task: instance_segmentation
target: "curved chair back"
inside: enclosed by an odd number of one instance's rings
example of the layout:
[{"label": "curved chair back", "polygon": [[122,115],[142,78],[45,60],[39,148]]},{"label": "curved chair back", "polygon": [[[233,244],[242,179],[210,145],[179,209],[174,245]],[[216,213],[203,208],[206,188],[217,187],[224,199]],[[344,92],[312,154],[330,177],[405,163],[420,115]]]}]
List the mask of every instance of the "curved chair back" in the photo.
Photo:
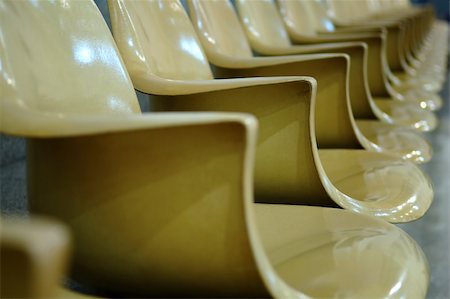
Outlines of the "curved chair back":
[{"label": "curved chair back", "polygon": [[138,73],[150,74],[164,79],[192,80],[213,79],[208,62],[186,13],[180,2],[176,0],[138,1],[116,0],[108,0],[108,5],[110,12],[114,36],[131,75]]},{"label": "curved chair back", "polygon": [[335,26],[332,20],[328,15],[327,13],[327,9],[328,9],[325,2],[320,0],[310,0],[312,1],[304,0],[294,0],[297,1],[301,1],[305,2],[310,6],[313,16],[314,24],[316,32],[330,32],[335,31]]},{"label": "curved chair back", "polygon": [[329,6],[329,10],[331,14],[337,22],[342,23],[344,24],[353,22],[355,19],[355,14],[357,13],[354,8],[355,7],[351,4],[352,0],[329,0],[328,2]]},{"label": "curved chair back", "polygon": [[[11,131],[16,128],[9,106],[29,107],[46,116],[39,119],[49,126],[49,114],[64,124],[81,130],[89,125],[101,127],[103,131],[44,138],[38,138],[26,131],[19,132],[30,138],[27,157],[28,195],[30,207],[33,212],[57,216],[72,229],[75,245],[73,275],[78,282],[109,291],[140,295],[170,296],[233,297],[242,296],[255,297],[268,296],[256,263],[249,234],[250,229],[246,218],[253,200],[252,178],[254,145],[256,138],[256,123],[249,118],[224,121],[220,114],[211,115],[206,123],[199,114],[189,114],[182,119],[181,114],[145,116],[103,117],[98,113],[139,112],[135,94],[106,24],[93,1],[66,0],[62,1],[29,1],[0,1],[2,84],[22,97],[7,99],[1,94],[2,117],[9,117]],[[39,122],[22,116],[26,107],[15,114],[23,118],[24,125],[40,134],[41,128],[33,129]],[[172,21],[176,22],[175,13],[182,9],[178,2],[158,1],[162,10],[168,5],[174,10]],[[184,48],[191,49],[192,36],[186,35]],[[129,109],[121,102],[111,100],[129,99]],[[57,297],[45,294],[44,298]]]},{"label": "curved chair back", "polygon": [[367,0],[367,8],[370,14],[374,14],[378,13],[381,9],[381,4],[379,0]]},{"label": "curved chair back", "polygon": [[[330,10],[334,13],[332,13],[339,22],[346,23],[358,22],[366,20],[371,17],[372,14],[377,13],[380,6],[375,3],[374,0],[366,1],[368,0],[329,0]],[[368,3],[371,1],[373,3]]]},{"label": "curved chair back", "polygon": [[196,23],[197,32],[204,48],[210,60],[216,60],[214,56],[224,56],[236,58],[252,58],[252,53],[251,49],[237,15],[229,0],[210,0],[206,1],[198,0],[188,0],[189,11],[192,21]]},{"label": "curved chair back", "polygon": [[259,44],[263,47],[287,47],[291,46],[290,38],[285,28],[281,17],[273,0],[236,0],[235,4],[241,19],[245,25],[244,27],[252,45],[257,49]]},{"label": "curved chair back", "polygon": [[281,14],[285,22],[286,27],[289,33],[293,31],[296,33],[300,32],[302,35],[309,36],[316,36],[315,13],[312,6],[311,1],[287,0],[278,0],[278,4],[280,9]]},{"label": "curved chair back", "polygon": [[[6,93],[1,102],[2,112],[0,125],[3,132],[25,135],[36,134],[43,130],[26,112],[34,113],[34,118],[44,114],[50,118],[59,118],[64,121],[62,115],[97,114],[120,114],[141,113],[131,82],[119,56],[112,37],[100,13],[92,1],[4,1],[0,8],[0,62],[1,68],[0,89]],[[83,26],[78,25],[81,21]]]}]

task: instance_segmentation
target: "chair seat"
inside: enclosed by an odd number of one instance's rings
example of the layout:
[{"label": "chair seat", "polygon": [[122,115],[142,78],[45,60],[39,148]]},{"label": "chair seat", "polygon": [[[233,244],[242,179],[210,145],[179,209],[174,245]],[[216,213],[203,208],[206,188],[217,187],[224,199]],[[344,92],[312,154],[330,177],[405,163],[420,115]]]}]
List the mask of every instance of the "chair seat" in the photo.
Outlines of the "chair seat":
[{"label": "chair seat", "polygon": [[420,78],[410,77],[407,73],[403,72],[394,72],[393,74],[399,81],[398,85],[394,88],[400,91],[407,91],[409,90],[418,84],[423,84],[426,91],[433,93],[440,92],[438,91],[442,88],[442,84],[439,81],[432,77],[425,78],[421,77]]},{"label": "chair seat", "polygon": [[375,103],[382,113],[381,118],[387,122],[399,125],[410,127],[423,132],[427,132],[431,131],[435,129],[438,123],[437,118],[434,113],[417,107],[416,103],[407,103],[398,101],[394,101],[389,99],[383,98],[374,98]]},{"label": "chair seat", "polygon": [[[263,245],[277,275],[286,281],[289,286],[314,298],[335,298],[339,297],[352,298],[423,298],[426,293],[428,276],[423,253],[406,234],[394,226],[374,218],[335,209],[299,206],[255,204],[257,222]],[[308,230],[294,229],[292,227],[308,227]],[[274,286],[279,281],[272,279]],[[283,298],[289,298],[286,292]]]},{"label": "chair seat", "polygon": [[410,129],[401,126],[389,124],[380,121],[372,120],[356,120],[357,127],[372,144],[373,150],[385,152],[396,155],[406,160],[419,164],[430,161],[432,154],[432,149],[430,144],[421,134]]},{"label": "chair seat", "polygon": [[344,207],[362,211],[366,214],[375,216],[393,222],[404,222],[419,218],[424,214],[432,202],[433,192],[430,181],[420,170],[417,166],[409,162],[399,160],[396,156],[360,150],[319,150],[320,160],[330,183],[324,185],[336,187],[337,198],[341,198],[343,202],[335,201]]}]

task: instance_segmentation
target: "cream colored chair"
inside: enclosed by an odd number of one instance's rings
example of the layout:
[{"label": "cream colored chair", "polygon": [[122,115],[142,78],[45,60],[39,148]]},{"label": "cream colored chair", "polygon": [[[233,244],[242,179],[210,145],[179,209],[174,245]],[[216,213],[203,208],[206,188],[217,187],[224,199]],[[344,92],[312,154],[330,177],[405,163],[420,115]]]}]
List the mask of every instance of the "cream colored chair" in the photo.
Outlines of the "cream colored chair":
[{"label": "cream colored chair", "polygon": [[[265,57],[253,57],[250,47],[236,14],[229,1],[191,0],[188,3],[190,15],[206,54],[210,62],[215,65],[215,73],[221,77],[238,77],[256,75],[306,75],[314,77],[318,82],[317,103],[318,117],[328,118],[331,100],[332,98],[343,97],[337,101],[346,106],[347,88],[348,82],[342,82],[341,92],[329,88],[336,76],[346,76],[347,66],[343,65],[339,68],[335,64],[329,63],[329,59],[319,59],[315,55],[289,56],[273,58]],[[345,49],[352,52],[354,60],[352,66],[355,72],[355,76],[350,76],[352,80],[349,89],[351,95],[352,115],[356,116],[356,123],[352,123],[359,141],[366,149],[391,153],[410,161],[421,163],[428,161],[431,157],[431,148],[424,138],[417,133],[399,126],[387,124],[378,120],[372,110],[364,88],[367,83],[364,79],[365,73],[361,66],[367,61],[364,55],[365,46],[356,44]],[[340,146],[336,142],[333,146]]]},{"label": "cream colored chair", "polygon": [[[375,114],[381,119],[387,122],[411,127],[423,131],[431,131],[437,126],[437,120],[434,114],[417,106],[420,105],[428,105],[427,99],[415,103],[403,102],[402,95],[397,93],[390,87],[384,70],[385,62],[383,52],[383,37],[376,34],[371,38],[365,40],[369,48],[367,60],[367,65],[357,65],[354,55],[341,47],[338,51],[351,55],[351,66],[362,68],[367,72],[368,84],[368,96]],[[253,0],[255,1],[237,0],[235,2],[248,39],[253,49],[260,54],[272,56],[300,54],[315,52],[336,52],[336,48],[329,48],[329,45],[293,45],[285,29],[280,15],[273,1]],[[350,81],[360,82],[362,78],[358,75],[356,79]],[[389,94],[395,94],[396,102]],[[360,74],[358,70],[349,74]]]},{"label": "cream colored chair", "polygon": [[55,221],[40,217],[22,218],[8,216],[0,218],[0,273],[0,298],[49,298],[82,299],[97,298],[68,290],[61,287],[68,264],[71,249],[70,234],[65,226]]},{"label": "cream colored chair", "polygon": [[[358,40],[357,36],[362,37],[361,31],[365,30],[369,32],[376,30],[381,30],[387,33],[385,42],[386,44],[387,65],[385,71],[393,84],[392,88],[404,98],[412,100],[425,97],[429,98],[427,108],[433,110],[439,109],[442,105],[442,99],[433,93],[426,90],[423,85],[419,84],[413,86],[405,84],[399,77],[404,78],[405,74],[402,68],[405,59],[403,56],[404,43],[401,37],[402,26],[392,23],[376,26],[365,25],[361,27],[350,28],[347,32],[339,32],[331,31],[335,28],[331,19],[326,16],[325,9],[320,1],[302,0],[277,0],[283,20],[290,37],[294,42],[299,43],[323,42],[339,40]],[[420,69],[415,69],[414,72],[423,74],[425,69],[430,65],[441,65],[440,62],[429,60],[423,62]],[[324,23],[328,26],[329,34],[318,34],[319,30],[325,28]],[[346,1],[347,7],[354,2]],[[360,30],[356,34],[351,32],[351,30]],[[358,1],[363,3],[366,1]]]},{"label": "cream colored chair", "polygon": [[[372,92],[375,96],[384,97],[389,96],[400,101],[415,102],[419,107],[430,110],[436,110],[442,107],[442,98],[434,92],[427,91],[424,86],[435,80],[435,77],[426,76],[426,81],[422,84],[418,84],[418,78],[414,79],[415,86],[410,84],[405,84],[398,77],[401,72],[392,72],[391,68],[393,69],[401,67],[402,51],[404,47],[398,45],[405,44],[399,38],[402,25],[389,23],[387,24],[383,23],[383,26],[379,25],[378,30],[388,33],[379,46],[373,45],[373,41],[367,39],[361,39],[369,44],[369,55],[371,51],[375,55],[382,55],[381,61],[368,68]],[[305,43],[305,34],[302,32],[310,33],[314,28],[306,28],[305,15],[305,6],[316,4],[315,2],[299,0],[278,0],[283,18],[290,36],[295,43]],[[267,6],[264,13],[274,13],[275,7],[271,8],[272,12],[270,12],[268,7],[272,5],[269,2],[261,4],[256,1],[253,6]],[[326,41],[336,35],[326,37],[317,35],[313,38],[308,38],[317,42],[321,40]],[[383,86],[374,85],[377,79],[373,76],[383,76],[382,81]],[[417,75],[417,69],[412,71]],[[372,56],[369,61],[375,60]],[[441,76],[440,80],[442,84],[443,77]],[[309,23],[311,27],[315,23]],[[361,37],[361,31],[357,34]],[[358,30],[368,27],[364,26]],[[373,31],[373,27],[368,28]],[[260,7],[259,10],[265,9]],[[376,75],[381,72],[381,75]],[[272,19],[275,17],[268,17]],[[350,1],[348,3],[354,3]]]},{"label": "cream colored chair", "polygon": [[[307,234],[299,234],[297,229],[293,232],[288,223],[298,216],[294,208],[288,213],[283,213],[283,207],[268,210],[262,205],[258,205],[259,214],[273,220],[279,216],[279,212],[285,214],[281,225],[261,223],[261,227],[267,231],[266,235],[273,240],[264,244],[268,247],[270,261],[276,265],[275,274],[276,279],[268,286],[275,291],[269,294],[281,298],[299,298],[308,298],[320,296],[334,297],[344,292],[349,298],[361,296],[390,296],[414,294],[421,298],[425,296],[427,281],[425,260],[419,247],[401,230],[391,225],[366,217],[332,209],[306,208],[307,214],[302,220],[302,224],[314,224]],[[71,299],[91,299],[100,298],[60,288],[70,252],[70,239],[67,228],[60,223],[43,218],[20,219],[8,217],[0,219],[0,241],[1,298],[48,298]],[[382,272],[364,276],[366,267],[373,266],[363,258],[374,259],[374,264],[380,261],[385,268],[377,267]],[[317,258],[331,262],[337,262],[336,266],[329,265],[320,269],[314,264],[321,263]],[[292,259],[292,240],[299,251],[301,256]],[[372,245],[372,248],[357,249],[350,247],[362,244]],[[388,255],[380,245],[388,245],[393,256]],[[329,275],[346,275],[330,279],[341,286],[339,288],[329,280]],[[408,262],[404,264],[392,263],[394,257]],[[394,294],[388,294],[391,287],[401,284]],[[263,286],[255,294],[269,295]],[[282,260],[288,258],[291,265],[285,265]],[[325,278],[330,282],[324,281],[317,283],[316,279]],[[231,292],[222,288],[217,294]],[[315,272],[304,268],[314,265]],[[360,285],[354,286],[350,279],[354,279]],[[182,296],[187,294],[184,289],[178,291]],[[354,261],[353,253],[357,255],[359,261]],[[286,285],[284,281],[291,283],[293,287]],[[310,294],[301,293],[302,288]],[[340,229],[330,227],[337,224]],[[294,273],[290,272],[295,268],[299,270]],[[376,288],[369,283],[377,283]],[[264,256],[264,252],[257,253]],[[412,270],[421,272],[416,274]],[[280,233],[285,236],[280,238]],[[151,291],[147,295],[152,295]]]},{"label": "cream colored chair", "polygon": [[[444,65],[446,43],[448,28],[447,24],[440,24],[434,21],[433,13],[429,8],[421,11],[410,9],[405,20],[404,13],[398,14],[398,8],[395,6],[390,9],[397,18],[391,18],[389,29],[390,42],[388,44],[388,60],[393,72],[390,76],[391,80],[396,88],[404,91],[412,87],[416,88],[419,87],[436,92],[442,88],[446,73]],[[362,16],[366,21],[362,24],[367,24],[367,22],[372,16],[380,13],[383,6],[376,0],[354,1],[330,0],[330,14],[336,22],[351,18],[347,12],[357,9],[351,14],[354,16]],[[396,44],[402,50],[396,56],[394,51],[389,48]],[[366,2],[371,4],[365,10],[354,6]],[[397,36],[400,41],[396,43],[393,43]]]},{"label": "cream colored chair", "polygon": [[[255,186],[256,200],[260,202],[322,205],[338,205],[348,209],[384,218],[389,221],[408,221],[421,216],[429,207],[433,193],[428,181],[417,167],[408,162],[402,162],[398,157],[363,150],[353,127],[348,100],[343,89],[347,79],[345,72],[335,72],[326,79],[328,100],[323,97],[310,98],[310,87],[297,84],[273,85],[269,88],[255,86],[246,88],[222,89],[212,87],[227,82],[240,82],[247,79],[232,79],[214,80],[205,55],[195,34],[194,29],[179,1],[128,1],[110,0],[109,5],[114,36],[135,87],[140,91],[159,96],[152,99],[154,109],[168,111],[237,111],[251,113],[258,118],[260,126],[255,171]],[[335,54],[306,57],[304,61],[314,59],[334,70],[345,68],[348,63],[348,56]],[[295,57],[289,62],[301,64],[301,58]],[[279,64],[280,60],[274,59],[272,64]]]},{"label": "cream colored chair", "polygon": [[[64,221],[73,232],[74,252],[73,274],[81,283],[116,296],[135,297],[251,297],[300,298],[345,296],[349,298],[410,296],[425,297],[428,283],[428,272],[425,257],[414,241],[400,229],[379,219],[336,209],[285,205],[254,204],[252,182],[253,162],[257,136],[255,119],[250,116],[231,114],[169,114],[140,116],[134,92],[103,19],[92,1],[66,1],[62,2],[2,1],[0,6],[1,88],[1,132],[29,137],[28,157],[29,199],[32,210],[53,215]],[[297,129],[301,120],[291,116],[298,111],[309,116],[311,95],[315,90],[314,80],[296,77],[246,80],[240,82],[272,86],[262,91],[279,96],[272,101],[276,109],[285,111],[285,122],[273,122],[272,133],[286,133],[275,129],[277,125]],[[259,97],[261,112],[270,107],[264,93],[251,93],[250,87],[241,87],[242,91]],[[167,5],[181,14],[178,2],[159,1],[162,8]],[[209,83],[197,80],[197,89]],[[265,117],[272,119],[276,114],[266,113]],[[2,223],[2,247],[5,227]],[[178,81],[180,90],[184,81]]]}]

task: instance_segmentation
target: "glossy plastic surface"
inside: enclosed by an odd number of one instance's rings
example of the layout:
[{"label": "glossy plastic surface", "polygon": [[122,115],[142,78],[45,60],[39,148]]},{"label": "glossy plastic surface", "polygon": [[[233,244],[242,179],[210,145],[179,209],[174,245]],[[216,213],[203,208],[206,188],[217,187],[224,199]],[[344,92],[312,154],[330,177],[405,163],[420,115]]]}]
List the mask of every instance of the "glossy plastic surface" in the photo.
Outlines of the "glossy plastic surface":
[{"label": "glossy plastic surface", "polygon": [[362,31],[334,32],[333,34],[321,35],[316,32],[316,26],[320,28],[324,26],[328,27],[328,31],[331,32],[334,26],[330,26],[332,23],[318,13],[319,16],[315,16],[320,4],[310,0],[278,0],[277,3],[285,25],[290,37],[297,43],[319,43],[345,41],[361,41],[370,36],[370,31],[375,32],[381,32],[381,30],[372,29],[367,26],[367,32]]},{"label": "glossy plastic surface", "polygon": [[430,29],[434,22],[433,12],[428,7],[417,9],[411,7],[400,1],[385,2],[376,0],[353,1],[329,0],[329,15],[338,23],[355,26],[376,22],[373,24],[385,25],[379,20],[387,20],[391,24],[396,24],[394,28],[389,24],[389,33],[388,54],[389,64],[396,72],[402,74],[399,78],[397,75],[389,74],[395,88],[402,86],[412,90],[420,91],[418,95],[408,94],[405,97],[413,101],[424,95],[432,98],[428,101],[433,101],[433,105],[426,108],[439,109],[439,100],[434,98],[429,92],[425,83],[418,83],[412,84],[408,83],[410,78],[402,78],[404,74],[407,77],[419,77],[423,80],[429,82],[435,81],[437,72],[429,71],[429,66],[438,66],[439,62],[434,59],[437,53],[427,53],[426,47],[429,41],[430,35]]},{"label": "glossy plastic surface", "polygon": [[[2,132],[23,134],[29,138],[28,167],[29,198],[32,211],[52,214],[67,223],[73,231],[75,246],[74,272],[80,282],[126,297],[142,296],[245,297],[305,298],[322,294],[338,297],[345,293],[347,297],[376,296],[425,296],[428,280],[426,262],[420,248],[400,229],[381,220],[340,210],[297,206],[255,205],[253,201],[253,161],[257,139],[255,119],[250,116],[231,114],[175,114],[120,117],[105,109],[106,116],[85,112],[70,113],[70,106],[60,113],[50,107],[40,110],[39,102],[47,100],[35,92],[28,99],[0,97],[3,111],[23,117],[2,119]],[[70,58],[75,53],[69,42],[80,32],[90,31],[101,32],[109,54],[116,52],[107,28],[93,3],[88,1],[40,2],[26,1],[12,1],[1,7],[0,29],[3,35],[17,24],[13,12],[22,12],[22,18],[35,21],[27,26],[22,24],[21,31],[40,32],[55,20],[65,25],[50,29],[48,39],[56,42],[43,44],[40,58],[65,70],[66,60],[53,60],[52,49],[56,47]],[[285,134],[294,129],[298,137],[299,113],[310,115],[309,102],[315,86],[311,79],[291,78],[260,79],[259,84],[279,88],[263,88],[260,95],[268,94],[260,112],[274,126],[286,127],[285,131],[276,131],[280,139],[289,140]],[[13,51],[9,48],[2,55],[2,78],[12,90],[23,81],[9,70],[37,71],[32,64],[22,64],[20,59],[10,60],[4,57],[24,55],[22,50]],[[48,78],[43,74],[34,83],[42,88],[65,81],[63,76]],[[71,75],[81,82],[95,79],[101,82],[104,71],[96,72],[94,68],[89,74]],[[233,86],[247,92],[242,98],[248,98],[254,86],[247,87],[253,80],[243,80]],[[115,88],[133,91],[128,80],[117,80]],[[265,114],[268,106],[279,110],[283,104],[283,114],[274,120],[273,113]],[[225,86],[220,84],[204,87],[199,81],[192,89],[206,90]],[[272,127],[261,126],[265,137],[273,135]],[[34,53],[32,39],[21,44]],[[240,100],[231,97],[225,89],[224,95],[231,102]],[[26,106],[32,98],[36,104],[32,110]],[[270,147],[274,139],[266,139],[263,146]],[[313,272],[305,273],[312,263],[316,266]],[[94,47],[96,39],[87,40],[88,45]],[[184,85],[179,83],[174,92],[179,92]],[[277,94],[276,103],[267,100]],[[295,256],[295,263],[283,263]],[[177,2],[172,2],[174,9],[182,6]],[[70,96],[62,93],[60,101]],[[68,99],[67,107],[75,104]],[[23,124],[25,115],[29,122]]]},{"label": "glossy plastic surface", "polygon": [[356,120],[357,126],[358,128],[371,144],[374,150],[379,150],[390,153],[400,155],[403,159],[412,161],[415,163],[419,164],[427,162],[432,158],[432,148],[428,141],[419,133],[404,127],[385,123],[376,122],[369,120]]},{"label": "glossy plastic surface", "polygon": [[[347,43],[323,44],[311,46],[297,45],[291,45],[281,17],[273,1],[266,1],[256,0],[252,1],[244,0],[237,0],[236,4],[241,20],[244,25],[245,32],[253,49],[262,54],[267,55],[293,55],[293,54],[342,52],[350,54],[348,48],[357,46],[361,47],[360,43]],[[359,72],[355,75],[354,71],[351,71],[350,90],[359,86],[354,82],[367,76],[367,82],[362,85],[367,89],[370,94],[382,96],[388,99],[394,99],[390,95],[391,93],[405,101],[404,96],[395,91],[390,85],[387,77],[384,72],[387,67],[383,52],[383,47],[384,37],[377,33],[372,33],[373,37],[364,39],[370,49],[367,59],[367,64],[360,60],[362,64],[358,67],[365,73],[362,77]],[[435,128],[436,118],[432,112],[421,112],[420,102],[415,100],[415,108],[418,114],[424,114],[425,116],[422,120],[431,131]],[[377,108],[375,103],[369,95],[369,100],[374,113],[382,120],[384,120]],[[405,118],[397,123],[414,128],[417,120],[412,118],[409,123],[405,124]],[[288,46],[277,42],[281,39],[285,40]],[[396,117],[391,115],[391,123],[396,123]],[[393,106],[400,107],[404,104],[400,101]],[[353,54],[351,54],[351,61],[355,61]],[[275,28],[269,29],[267,24]],[[267,21],[265,26],[260,25]],[[354,68],[355,63],[352,63],[352,68]],[[358,100],[358,98],[354,98],[352,101]],[[426,123],[431,119],[431,123]],[[408,109],[413,110],[410,106]]]},{"label": "glossy plastic surface", "polygon": [[[330,80],[326,79],[327,73],[340,72],[345,72],[345,68],[335,69],[329,63],[332,54],[270,57],[251,57],[249,42],[246,39],[245,34],[236,14],[229,1],[212,1],[190,0],[188,4],[190,15],[209,60],[216,66],[216,74],[222,77],[237,77],[257,75],[305,75],[312,76],[319,80],[318,97],[322,98],[316,107],[318,118],[330,119],[332,113],[329,108],[329,102],[338,95],[327,90]],[[367,59],[366,47],[357,43],[339,44],[335,47],[331,46],[329,51],[344,51],[351,56],[349,87],[352,108],[352,112],[356,119],[364,119],[364,123],[372,123],[359,130],[362,134],[358,134],[359,139],[366,148],[371,150],[388,152],[418,163],[427,162],[431,157],[431,147],[420,135],[377,121],[371,106],[375,104],[367,91],[368,84],[364,67]],[[398,139],[393,147],[391,139]],[[345,114],[340,122],[345,123]],[[389,119],[392,124],[396,120]],[[386,139],[386,134],[392,137]],[[359,127],[358,120],[355,127]],[[326,68],[328,72],[322,72]]]},{"label": "glossy plastic surface", "polygon": [[[133,66],[128,70],[139,90],[153,94],[160,94],[160,82],[177,87],[179,81],[184,84],[184,96],[180,88],[176,91],[166,90],[166,96],[152,99],[154,108],[161,111],[239,111],[253,114],[258,118],[260,125],[259,145],[256,156],[255,177],[255,191],[257,202],[334,205],[348,199],[340,196],[341,192],[334,190],[333,179],[327,177],[329,173],[317,171],[321,166],[320,156],[314,154],[320,148],[361,148],[360,140],[365,138],[353,130],[355,124],[349,109],[349,100],[346,94],[347,74],[348,61],[345,55],[320,55],[305,57],[284,58],[290,65],[285,67],[282,59],[244,59],[249,54],[244,51],[237,60],[243,62],[240,68],[240,77],[249,75],[245,72],[250,71],[252,76],[298,75],[297,69],[305,68],[310,76],[320,76],[323,88],[317,90],[317,99],[309,99],[315,92],[309,93],[310,87],[292,82],[258,85],[262,83],[263,78],[248,78],[246,82],[253,82],[240,89],[228,84],[242,84],[244,79],[229,79],[202,81],[204,88],[200,90],[193,80],[175,81],[153,76],[145,76],[137,70],[143,66]],[[133,61],[135,54],[124,41],[128,40],[127,36],[117,37],[118,32],[130,32],[134,39],[140,40],[138,31],[131,31],[136,20],[131,19],[127,29],[119,29],[126,24],[119,17],[140,13],[132,6],[123,5],[122,1],[109,1],[114,32],[125,61]],[[212,30],[199,34],[201,40],[222,45],[215,55],[229,61],[232,45],[226,40],[219,41],[214,32],[220,28],[204,19],[196,25]],[[415,204],[417,213],[408,218],[386,213],[384,218],[406,221],[422,216],[431,203],[432,195],[427,179],[423,177],[418,189],[425,191]],[[233,14],[222,14],[227,8],[226,2],[207,2],[207,7],[191,7],[191,13],[205,16],[215,5],[225,5],[221,11],[222,19]],[[188,20],[185,12],[175,7],[180,3],[174,1],[165,5],[174,9],[170,16]],[[148,30],[177,32],[175,26],[159,27],[140,24]],[[156,5],[148,5],[147,9],[165,16],[167,12]],[[178,49],[177,45],[172,47],[170,41],[160,40],[160,47],[164,44],[168,49]],[[392,197],[392,204],[396,206],[402,199],[402,194],[390,193],[400,195]],[[183,27],[179,39],[184,38],[186,32],[193,31],[192,27]],[[153,57],[158,56],[159,51],[141,53]],[[134,12],[117,12],[121,9],[134,10]],[[278,76],[264,80],[281,80]],[[319,72],[326,66],[330,72]],[[355,200],[365,201],[365,195]],[[395,210],[400,214],[404,212],[401,208]],[[234,39],[244,35],[238,32]],[[221,83],[223,88],[213,87]],[[304,149],[302,153],[297,152],[299,148]],[[207,51],[213,51],[211,44]],[[369,194],[372,187],[367,185]],[[134,55],[129,60],[127,55]],[[196,2],[188,2],[193,6]],[[147,74],[153,73],[148,69]]]},{"label": "glossy plastic surface", "polygon": [[398,102],[383,98],[375,98],[374,100],[380,112],[380,117],[389,123],[393,123],[401,125],[415,129],[419,131],[425,132],[429,132],[435,129],[438,124],[438,120],[436,116],[428,111],[422,110],[417,109],[416,105],[411,103]]},{"label": "glossy plastic surface", "polygon": [[[402,52],[399,46],[405,43],[397,33],[398,29],[394,26],[373,26],[367,25],[354,29],[359,31],[353,32],[348,30],[345,32],[335,32],[324,35],[317,35],[315,27],[318,26],[313,20],[318,19],[326,19],[320,11],[323,6],[315,1],[303,0],[279,0],[278,4],[284,23],[291,38],[296,44],[343,41],[362,41],[367,42],[367,38],[370,38],[374,32],[384,32],[389,33],[384,42],[385,44],[383,52],[387,54],[387,64],[383,67],[385,72],[391,77],[396,77],[391,73],[390,68],[395,67],[398,63],[393,57],[401,56]],[[418,107],[425,108],[431,110],[438,110],[442,105],[442,100],[436,95],[420,89],[418,84],[415,88],[411,85],[400,90],[395,85],[390,88],[396,90],[396,95],[402,100],[406,100],[412,102],[419,102]],[[346,11],[350,11],[349,7],[357,6],[357,1],[345,1]],[[376,51],[369,42],[368,44],[369,52]],[[392,83],[386,80],[383,84],[387,85]],[[370,74],[373,70],[371,67],[368,70]],[[253,3],[254,6],[259,3]],[[374,66],[379,68],[381,66]]]}]

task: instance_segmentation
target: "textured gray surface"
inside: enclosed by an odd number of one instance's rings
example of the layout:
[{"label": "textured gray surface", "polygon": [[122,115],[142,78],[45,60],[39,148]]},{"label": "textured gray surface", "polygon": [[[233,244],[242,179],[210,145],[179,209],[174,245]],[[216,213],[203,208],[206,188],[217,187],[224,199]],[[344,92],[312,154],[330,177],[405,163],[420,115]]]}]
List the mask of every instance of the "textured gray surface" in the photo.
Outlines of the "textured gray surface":
[{"label": "textured gray surface", "polygon": [[0,135],[0,208],[2,214],[26,215],[27,213],[26,186],[25,165],[25,140],[21,138]]}]

